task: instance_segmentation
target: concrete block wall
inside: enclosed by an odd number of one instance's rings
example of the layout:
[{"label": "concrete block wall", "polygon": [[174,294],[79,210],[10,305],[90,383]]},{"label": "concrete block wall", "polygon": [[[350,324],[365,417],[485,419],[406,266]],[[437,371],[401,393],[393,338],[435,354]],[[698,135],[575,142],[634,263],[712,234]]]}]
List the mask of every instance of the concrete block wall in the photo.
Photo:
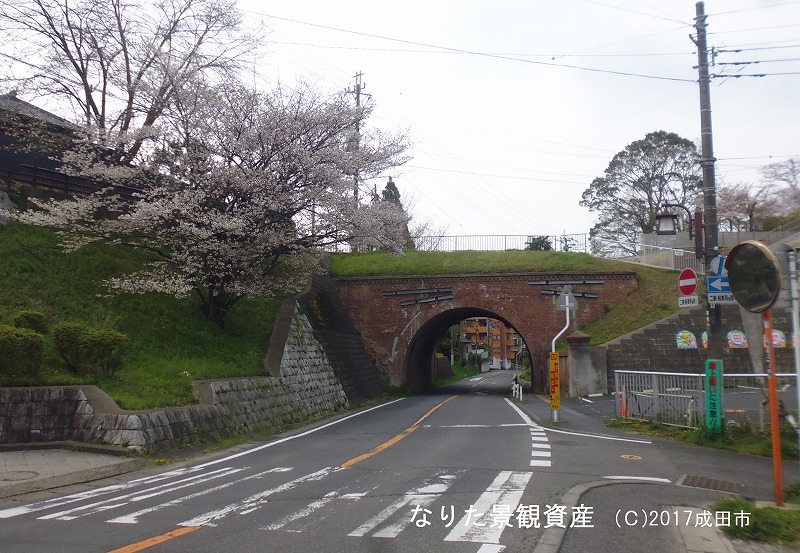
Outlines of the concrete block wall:
[{"label": "concrete block wall", "polygon": [[[704,305],[696,308],[686,309],[629,334],[611,341],[601,346],[607,353],[608,386],[613,389],[614,370],[699,373],[704,371],[707,352],[699,343],[699,349],[689,350],[679,350],[676,346],[676,334],[682,330],[690,330],[695,334],[699,342],[706,327],[706,317]],[[726,373],[750,373],[754,371],[751,354],[762,352],[761,344],[751,344],[749,349],[730,349],[725,341],[723,348],[723,366]],[[791,322],[787,309],[774,308],[773,315],[775,328],[784,332],[788,342],[787,347],[775,349],[776,365],[779,371],[793,371],[793,349],[791,345]],[[722,311],[723,340],[730,329],[745,331],[743,318],[737,305],[725,305]]]},{"label": "concrete block wall", "polygon": [[347,397],[308,319],[295,300],[287,300],[290,315],[284,341],[278,376],[200,381],[193,385],[200,404],[183,407],[140,411],[123,411],[101,390],[94,386],[18,388],[0,388],[0,443],[16,443],[71,440],[120,446],[136,451],[159,451],[194,442],[202,438],[219,437],[282,426],[314,416],[348,407]]}]

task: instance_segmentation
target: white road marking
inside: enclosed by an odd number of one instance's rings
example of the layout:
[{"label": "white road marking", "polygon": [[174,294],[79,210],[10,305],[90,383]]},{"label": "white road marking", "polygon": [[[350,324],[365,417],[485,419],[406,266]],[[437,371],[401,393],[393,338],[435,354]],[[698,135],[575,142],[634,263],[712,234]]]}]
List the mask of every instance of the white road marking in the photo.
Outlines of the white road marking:
[{"label": "white road marking", "polygon": [[0,510],[0,519],[13,517],[28,513],[49,509],[76,502],[129,489],[141,485],[147,485],[174,477],[181,476],[200,470],[195,467],[189,467],[170,471],[154,476],[144,477],[120,484],[116,484],[78,493],[34,503],[27,505]]},{"label": "white road marking", "polygon": [[278,493],[292,489],[306,482],[321,480],[331,474],[340,470],[347,470],[340,467],[327,467],[278,486],[255,494],[241,501],[209,512],[178,524],[180,526],[216,526],[216,522],[234,513],[242,515],[253,512],[267,503],[267,498]]},{"label": "white road marking", "polygon": [[147,508],[114,518],[106,521],[111,523],[130,524],[134,524],[138,522],[139,517],[156,512],[165,508],[182,505],[185,502],[226,488],[239,483],[249,480],[261,478],[265,475],[271,473],[277,473],[290,471],[290,468],[282,467],[278,467],[243,478],[224,483],[220,485],[198,491],[198,492]]},{"label": "white road marking", "polygon": [[480,548],[477,553],[501,553],[505,550],[505,546],[500,545],[496,544],[482,544]]},{"label": "white road marking", "polygon": [[487,523],[483,526],[476,525],[471,517],[480,513],[487,515],[492,512],[492,505],[502,505],[511,507],[511,513],[515,512],[517,506],[533,473],[527,472],[502,471],[495,479],[473,506],[475,513],[467,513],[446,537],[444,541],[463,541],[468,542],[498,544],[506,525]]},{"label": "white road marking", "polygon": [[664,478],[654,477],[632,476],[604,476],[603,479],[618,480],[633,480],[649,482],[655,482],[662,483],[671,484],[671,480]]},{"label": "white road marking", "polygon": [[652,441],[642,440],[599,434],[592,434],[575,432],[563,430],[559,430],[551,428],[546,428],[547,432],[551,432],[570,435],[615,441],[644,444],[648,445],[652,444]]},{"label": "white road marking", "polygon": [[[376,515],[347,535],[353,537],[363,537],[386,521],[401,509],[413,502],[415,506],[424,507],[432,503],[447,490],[452,483],[454,476],[440,473],[419,487],[411,490],[385,508]],[[388,525],[372,535],[373,537],[392,538],[397,536],[411,521],[411,517],[403,517],[403,519]]]},{"label": "white road marking", "polygon": [[197,475],[175,482],[167,483],[154,487],[111,498],[39,517],[42,520],[49,520],[53,519],[65,521],[123,506],[131,502],[150,498],[187,487],[207,482],[219,478],[228,476],[246,469],[243,468],[235,469],[229,467]]},{"label": "white road marking", "polygon": [[[507,424],[492,425],[482,424],[469,424],[447,425],[438,426],[437,428],[494,428],[517,427],[525,427],[529,425],[522,423],[509,423]],[[431,425],[425,425],[425,427],[431,427]]]},{"label": "white road marking", "polygon": [[194,468],[199,469],[217,464],[223,463],[236,458],[247,455],[296,439],[306,436],[350,419],[387,406],[402,400],[406,398],[401,398],[360,411],[306,431],[270,442],[226,457],[198,465]]}]

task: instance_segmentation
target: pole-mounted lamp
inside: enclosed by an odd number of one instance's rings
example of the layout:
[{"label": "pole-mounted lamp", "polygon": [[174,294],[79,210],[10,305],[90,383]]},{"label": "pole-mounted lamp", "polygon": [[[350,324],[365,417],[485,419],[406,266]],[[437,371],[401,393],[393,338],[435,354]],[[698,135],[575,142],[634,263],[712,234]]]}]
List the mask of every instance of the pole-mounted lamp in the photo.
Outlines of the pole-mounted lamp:
[{"label": "pole-mounted lamp", "polygon": [[662,211],[656,215],[656,227],[655,231],[657,235],[677,235],[677,223],[678,215],[670,210],[670,208],[679,208],[686,211],[689,221],[689,238],[695,240],[695,249],[697,259],[702,258],[704,254],[703,215],[699,203],[695,210],[694,217],[689,209],[683,205],[677,204],[664,203],[662,206]]}]

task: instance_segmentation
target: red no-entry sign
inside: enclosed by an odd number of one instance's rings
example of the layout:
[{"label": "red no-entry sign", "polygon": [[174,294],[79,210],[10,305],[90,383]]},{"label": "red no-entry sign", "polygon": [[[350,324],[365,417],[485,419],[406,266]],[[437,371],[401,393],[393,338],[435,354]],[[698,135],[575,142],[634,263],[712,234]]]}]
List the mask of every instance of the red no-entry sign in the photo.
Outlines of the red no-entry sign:
[{"label": "red no-entry sign", "polygon": [[680,273],[679,280],[679,289],[682,294],[686,296],[694,294],[697,288],[697,275],[693,269],[687,268]]}]

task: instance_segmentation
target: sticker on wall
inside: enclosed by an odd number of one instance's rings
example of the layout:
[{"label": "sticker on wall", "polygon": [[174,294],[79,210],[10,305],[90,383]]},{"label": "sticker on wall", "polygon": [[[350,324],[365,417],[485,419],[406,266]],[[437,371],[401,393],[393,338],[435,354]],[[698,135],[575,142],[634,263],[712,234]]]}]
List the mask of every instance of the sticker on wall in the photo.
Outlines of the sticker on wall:
[{"label": "sticker on wall", "polygon": [[702,345],[703,349],[708,349],[708,332],[704,331],[701,336]]},{"label": "sticker on wall", "polygon": [[698,343],[695,334],[688,330],[680,330],[676,335],[676,345],[678,350],[698,349]]},{"label": "sticker on wall", "polygon": [[727,333],[728,344],[728,348],[733,349],[747,348],[749,347],[746,335],[742,331],[736,330],[732,330]]},{"label": "sticker on wall", "polygon": [[[787,343],[785,334],[781,331],[773,328],[772,336],[773,348],[787,348]],[[766,348],[766,343],[764,345]]]}]

